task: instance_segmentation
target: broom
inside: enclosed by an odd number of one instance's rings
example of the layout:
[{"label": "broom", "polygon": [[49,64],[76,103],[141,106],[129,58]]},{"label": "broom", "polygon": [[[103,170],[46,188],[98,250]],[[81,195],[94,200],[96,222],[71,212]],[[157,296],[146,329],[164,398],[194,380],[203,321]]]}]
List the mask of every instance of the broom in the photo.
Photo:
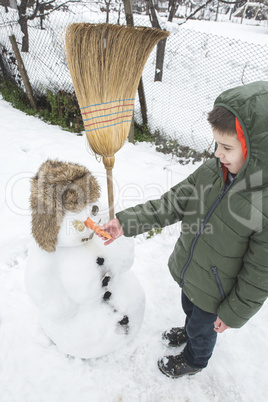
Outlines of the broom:
[{"label": "broom", "polygon": [[67,60],[71,76],[83,119],[88,143],[91,149],[95,154],[102,156],[107,175],[109,210],[110,219],[114,219],[114,208],[112,170],[115,162],[115,154],[124,144],[128,136],[132,119],[135,97],[142,71],[151,51],[157,42],[170,34],[166,31],[144,27],[134,27],[106,24],[74,23],[67,28],[66,37],[66,46]]}]

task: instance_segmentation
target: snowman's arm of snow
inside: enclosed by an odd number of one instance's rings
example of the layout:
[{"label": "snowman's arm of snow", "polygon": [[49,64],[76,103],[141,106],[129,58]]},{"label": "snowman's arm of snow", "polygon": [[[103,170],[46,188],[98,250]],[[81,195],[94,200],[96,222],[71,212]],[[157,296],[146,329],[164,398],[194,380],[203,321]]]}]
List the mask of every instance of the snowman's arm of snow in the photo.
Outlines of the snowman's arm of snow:
[{"label": "snowman's arm of snow", "polygon": [[58,272],[56,259],[54,253],[49,253],[40,249],[37,245],[30,252],[25,272],[25,286],[30,297],[42,314],[43,314],[49,319],[55,322],[64,321],[74,316],[77,311],[77,306],[68,294],[61,281]]}]

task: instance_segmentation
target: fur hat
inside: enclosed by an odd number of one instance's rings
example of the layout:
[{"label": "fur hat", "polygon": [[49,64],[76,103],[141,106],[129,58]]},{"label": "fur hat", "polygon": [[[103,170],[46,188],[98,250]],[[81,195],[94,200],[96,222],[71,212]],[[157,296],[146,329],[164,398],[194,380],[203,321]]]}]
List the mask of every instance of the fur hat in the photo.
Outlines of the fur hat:
[{"label": "fur hat", "polygon": [[48,160],[42,164],[37,173],[31,180],[31,193],[30,202],[32,213],[32,233],[34,238],[41,248],[49,252],[55,251],[57,243],[57,237],[64,215],[65,211],[79,212],[89,203],[96,202],[100,196],[100,187],[97,181],[85,167],[75,163],[66,163],[56,160]]}]

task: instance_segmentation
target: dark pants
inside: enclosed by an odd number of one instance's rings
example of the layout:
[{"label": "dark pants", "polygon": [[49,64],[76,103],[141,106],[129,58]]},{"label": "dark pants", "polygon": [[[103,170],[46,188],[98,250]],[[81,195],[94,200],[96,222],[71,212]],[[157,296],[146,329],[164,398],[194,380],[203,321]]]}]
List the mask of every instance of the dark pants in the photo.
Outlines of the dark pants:
[{"label": "dark pants", "polygon": [[186,296],[182,291],[182,307],[187,317],[186,318],[185,326],[186,332],[189,338],[183,352],[185,359],[190,366],[196,368],[203,368],[207,366],[209,358],[211,357],[215,344],[216,344],[217,334],[214,330],[214,322],[217,318],[217,315],[206,312],[194,305]]}]

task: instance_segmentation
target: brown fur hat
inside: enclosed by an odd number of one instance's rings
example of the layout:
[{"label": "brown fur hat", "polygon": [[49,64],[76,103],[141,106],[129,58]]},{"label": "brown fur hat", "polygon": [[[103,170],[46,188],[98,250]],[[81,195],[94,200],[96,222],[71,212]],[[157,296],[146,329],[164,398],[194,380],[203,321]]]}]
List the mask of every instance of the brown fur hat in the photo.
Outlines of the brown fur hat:
[{"label": "brown fur hat", "polygon": [[97,181],[85,167],[75,163],[67,163],[56,160],[48,160],[42,164],[37,173],[31,180],[31,191],[30,202],[32,213],[32,233],[34,238],[41,248],[49,252],[55,251],[57,243],[57,237],[65,211],[79,212],[89,203],[96,202],[100,196],[100,187]]}]

